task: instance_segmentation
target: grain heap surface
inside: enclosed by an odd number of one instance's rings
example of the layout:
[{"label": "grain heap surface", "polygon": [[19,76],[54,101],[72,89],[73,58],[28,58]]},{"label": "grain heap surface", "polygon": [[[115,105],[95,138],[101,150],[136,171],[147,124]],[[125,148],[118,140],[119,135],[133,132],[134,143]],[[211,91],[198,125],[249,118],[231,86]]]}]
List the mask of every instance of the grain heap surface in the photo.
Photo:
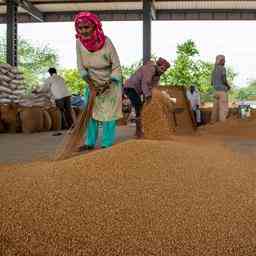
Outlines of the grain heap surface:
[{"label": "grain heap surface", "polygon": [[255,130],[256,124],[256,119],[253,118],[249,119],[243,119],[231,118],[227,120],[225,121],[227,122],[218,122],[212,125],[211,124],[203,126],[198,129],[198,134],[207,135],[212,135],[231,136],[247,138],[256,138],[256,134]]},{"label": "grain heap surface", "polygon": [[144,136],[146,139],[165,140],[171,139],[171,135],[173,135],[175,131],[175,127],[172,112],[173,108],[171,104],[166,97],[162,94],[160,90],[154,89],[153,91],[151,104],[144,105],[142,115],[142,120],[144,132]]},{"label": "grain heap surface", "polygon": [[256,207],[255,188],[256,178],[255,161],[235,154],[220,146],[179,143],[172,141],[160,142],[146,141],[131,141],[100,151],[59,162],[41,162],[24,165],[3,167],[0,172],[0,207],[1,211],[0,226],[0,242],[1,255],[116,255],[187,255],[254,256],[256,251]]}]

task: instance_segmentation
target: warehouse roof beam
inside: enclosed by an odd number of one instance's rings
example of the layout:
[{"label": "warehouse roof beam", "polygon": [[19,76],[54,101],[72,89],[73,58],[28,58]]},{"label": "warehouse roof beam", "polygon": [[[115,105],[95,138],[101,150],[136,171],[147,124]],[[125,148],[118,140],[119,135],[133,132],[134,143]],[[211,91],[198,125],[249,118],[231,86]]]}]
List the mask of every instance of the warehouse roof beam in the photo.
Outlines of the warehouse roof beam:
[{"label": "warehouse roof beam", "polygon": [[20,0],[18,1],[17,1],[19,6],[21,7],[29,14],[38,21],[43,22],[44,20],[43,13],[42,15],[41,11],[32,4],[31,3],[30,1],[26,0]]}]

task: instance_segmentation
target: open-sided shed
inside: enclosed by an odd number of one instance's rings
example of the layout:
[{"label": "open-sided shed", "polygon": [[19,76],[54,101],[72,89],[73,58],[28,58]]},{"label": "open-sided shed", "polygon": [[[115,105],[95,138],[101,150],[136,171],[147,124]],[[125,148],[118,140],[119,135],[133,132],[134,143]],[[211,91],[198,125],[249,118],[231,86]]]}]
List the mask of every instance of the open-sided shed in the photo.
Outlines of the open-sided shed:
[{"label": "open-sided shed", "polygon": [[22,22],[55,22],[72,21],[76,13],[80,11],[92,11],[99,15],[102,20],[107,21],[120,21],[143,20],[143,60],[146,61],[151,57],[151,21],[154,20],[256,20],[256,1],[252,0],[216,0],[212,1],[208,0],[201,1],[197,0],[188,1],[184,0],[171,0],[167,1],[161,0],[0,0],[0,23],[7,23],[7,62],[12,65],[17,65],[17,23]]}]

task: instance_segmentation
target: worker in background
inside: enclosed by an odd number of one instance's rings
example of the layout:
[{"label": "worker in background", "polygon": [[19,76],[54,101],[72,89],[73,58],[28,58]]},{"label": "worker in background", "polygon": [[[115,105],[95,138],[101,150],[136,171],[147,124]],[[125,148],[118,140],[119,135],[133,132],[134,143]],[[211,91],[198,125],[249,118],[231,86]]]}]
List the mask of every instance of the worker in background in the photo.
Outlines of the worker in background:
[{"label": "worker in background", "polygon": [[[49,68],[48,73],[49,71],[50,76],[45,82],[41,88],[33,90],[34,93],[46,92],[50,91],[53,96],[55,100],[55,103],[57,107],[61,112],[65,120],[66,125],[65,123],[66,128],[70,128],[72,126],[73,122],[71,104],[71,95],[66,86],[63,78],[57,74],[57,70],[56,69],[52,67],[53,68]],[[59,132],[54,134],[55,135],[62,135]]]},{"label": "worker in background", "polygon": [[223,55],[219,55],[216,57],[216,61],[214,69],[212,73],[212,76],[211,83],[215,90],[214,97],[214,102],[211,119],[211,123],[214,123],[218,121],[224,122],[226,120],[228,112],[228,93],[227,93],[230,89],[230,85],[228,84],[226,76],[225,61],[225,56]]},{"label": "worker in background", "polygon": [[195,86],[193,84],[188,90],[187,88],[186,96],[187,94],[187,99],[189,100],[192,111],[194,115],[195,120],[198,127],[201,123],[201,113],[199,108],[200,106],[200,95],[198,91],[197,91]]},{"label": "worker in background", "polygon": [[143,132],[141,118],[141,114],[143,103],[150,103],[152,96],[152,91],[153,87],[157,86],[159,82],[161,75],[165,73],[168,68],[170,67],[170,63],[166,60],[160,57],[156,62],[152,61],[149,61],[142,66],[125,82],[124,87],[124,94],[130,99],[131,103],[135,110],[136,116],[136,132],[135,134],[137,138],[143,138]]}]

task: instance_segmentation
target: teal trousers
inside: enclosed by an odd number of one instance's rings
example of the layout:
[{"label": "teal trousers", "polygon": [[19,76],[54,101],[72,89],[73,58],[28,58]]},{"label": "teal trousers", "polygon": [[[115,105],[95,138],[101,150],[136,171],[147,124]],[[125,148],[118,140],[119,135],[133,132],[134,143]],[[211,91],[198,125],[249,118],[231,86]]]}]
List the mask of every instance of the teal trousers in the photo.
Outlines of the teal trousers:
[{"label": "teal trousers", "polygon": [[[107,122],[102,122],[103,134],[101,145],[102,148],[106,148],[111,146],[114,144],[116,135],[116,121],[105,121]],[[88,124],[85,141],[85,145],[95,147],[97,141],[98,135],[99,123],[97,120],[91,119],[90,119]]]},{"label": "teal trousers", "polygon": [[[102,148],[106,148],[111,146],[114,144],[116,135],[116,121],[114,120],[115,121],[110,121],[102,122],[103,134],[101,145]],[[99,123],[96,119],[91,118],[88,123],[86,134],[85,143],[85,145],[95,147],[97,141],[98,135]],[[84,91],[85,106],[86,105],[87,105],[90,93],[88,88],[86,87]]]}]

